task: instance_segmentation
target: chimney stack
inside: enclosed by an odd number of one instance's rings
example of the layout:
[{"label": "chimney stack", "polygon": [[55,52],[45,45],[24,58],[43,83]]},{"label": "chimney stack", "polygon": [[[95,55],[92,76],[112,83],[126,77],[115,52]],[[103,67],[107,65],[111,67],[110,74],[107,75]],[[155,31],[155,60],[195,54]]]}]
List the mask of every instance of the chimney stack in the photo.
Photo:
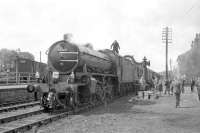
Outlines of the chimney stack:
[{"label": "chimney stack", "polygon": [[64,34],[64,40],[70,42],[71,40],[72,35],[68,33],[69,34]]}]

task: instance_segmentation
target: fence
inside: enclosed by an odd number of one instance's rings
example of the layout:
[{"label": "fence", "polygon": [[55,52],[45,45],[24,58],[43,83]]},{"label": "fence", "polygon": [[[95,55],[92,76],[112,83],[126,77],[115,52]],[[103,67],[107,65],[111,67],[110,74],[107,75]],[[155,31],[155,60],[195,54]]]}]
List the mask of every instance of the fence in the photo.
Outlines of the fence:
[{"label": "fence", "polygon": [[15,84],[30,83],[38,81],[37,80],[35,77],[35,73],[31,73],[19,72],[20,73],[12,72],[9,72],[5,73],[0,73],[0,85],[4,85]]}]

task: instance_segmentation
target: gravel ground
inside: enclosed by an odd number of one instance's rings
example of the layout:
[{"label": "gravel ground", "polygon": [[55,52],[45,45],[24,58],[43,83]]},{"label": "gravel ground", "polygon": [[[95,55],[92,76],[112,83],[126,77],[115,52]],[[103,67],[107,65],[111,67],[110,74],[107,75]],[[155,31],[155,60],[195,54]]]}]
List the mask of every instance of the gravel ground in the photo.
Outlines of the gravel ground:
[{"label": "gravel ground", "polygon": [[158,99],[146,100],[140,99],[136,99],[132,96],[123,97],[105,107],[103,106],[96,108],[88,112],[83,113],[79,115],[75,115],[52,123],[44,127],[42,127],[36,132],[41,133],[200,133],[200,104],[197,98],[197,93],[191,93],[186,89],[186,93],[181,96],[181,108],[175,108],[175,96],[163,96]]}]

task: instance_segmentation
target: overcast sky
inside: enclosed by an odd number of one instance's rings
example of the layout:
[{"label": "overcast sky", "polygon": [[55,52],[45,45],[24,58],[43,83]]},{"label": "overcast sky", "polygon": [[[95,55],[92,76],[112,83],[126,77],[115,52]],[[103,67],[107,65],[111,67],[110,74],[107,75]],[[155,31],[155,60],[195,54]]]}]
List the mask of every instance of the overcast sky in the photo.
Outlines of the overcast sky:
[{"label": "overcast sky", "polygon": [[162,28],[168,26],[172,28],[173,32],[173,42],[169,47],[169,59],[172,58],[174,65],[178,55],[190,49],[191,41],[195,38],[195,33],[200,32],[200,0],[0,0],[0,48],[4,48],[15,49],[19,48],[23,51],[27,51],[33,53],[38,61],[39,59],[39,51],[42,50],[42,61],[46,61],[45,51],[55,42],[63,39],[63,34],[68,33],[73,33],[73,40],[78,43],[86,43],[88,42],[93,44],[94,49],[101,49],[110,48],[111,43],[115,40],[117,40],[121,46],[120,53],[122,55],[133,55],[137,61],[141,61],[145,55],[151,62],[151,68],[156,71],[163,71],[165,68],[165,46],[162,42],[161,38]]}]

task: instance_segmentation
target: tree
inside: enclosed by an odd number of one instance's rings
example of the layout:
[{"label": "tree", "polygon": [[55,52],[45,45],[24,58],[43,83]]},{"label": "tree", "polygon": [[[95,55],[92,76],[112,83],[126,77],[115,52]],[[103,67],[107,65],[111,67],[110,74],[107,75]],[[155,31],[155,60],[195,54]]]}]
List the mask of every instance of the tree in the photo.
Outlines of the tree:
[{"label": "tree", "polygon": [[19,57],[27,59],[34,60],[34,55],[28,52],[19,52],[18,55]]},{"label": "tree", "polygon": [[17,56],[17,52],[13,50],[9,50],[4,48],[5,49],[1,49],[0,52],[0,67],[1,71],[4,71],[13,67],[14,67],[14,61],[16,60]]},{"label": "tree", "polygon": [[24,58],[32,60],[34,60],[34,58],[33,54],[32,54],[28,52],[16,52],[15,50],[11,50],[4,48],[2,49],[0,49],[0,71],[5,71],[9,69],[9,70],[13,69],[15,65],[14,65],[16,60],[19,56],[19,58]]}]

